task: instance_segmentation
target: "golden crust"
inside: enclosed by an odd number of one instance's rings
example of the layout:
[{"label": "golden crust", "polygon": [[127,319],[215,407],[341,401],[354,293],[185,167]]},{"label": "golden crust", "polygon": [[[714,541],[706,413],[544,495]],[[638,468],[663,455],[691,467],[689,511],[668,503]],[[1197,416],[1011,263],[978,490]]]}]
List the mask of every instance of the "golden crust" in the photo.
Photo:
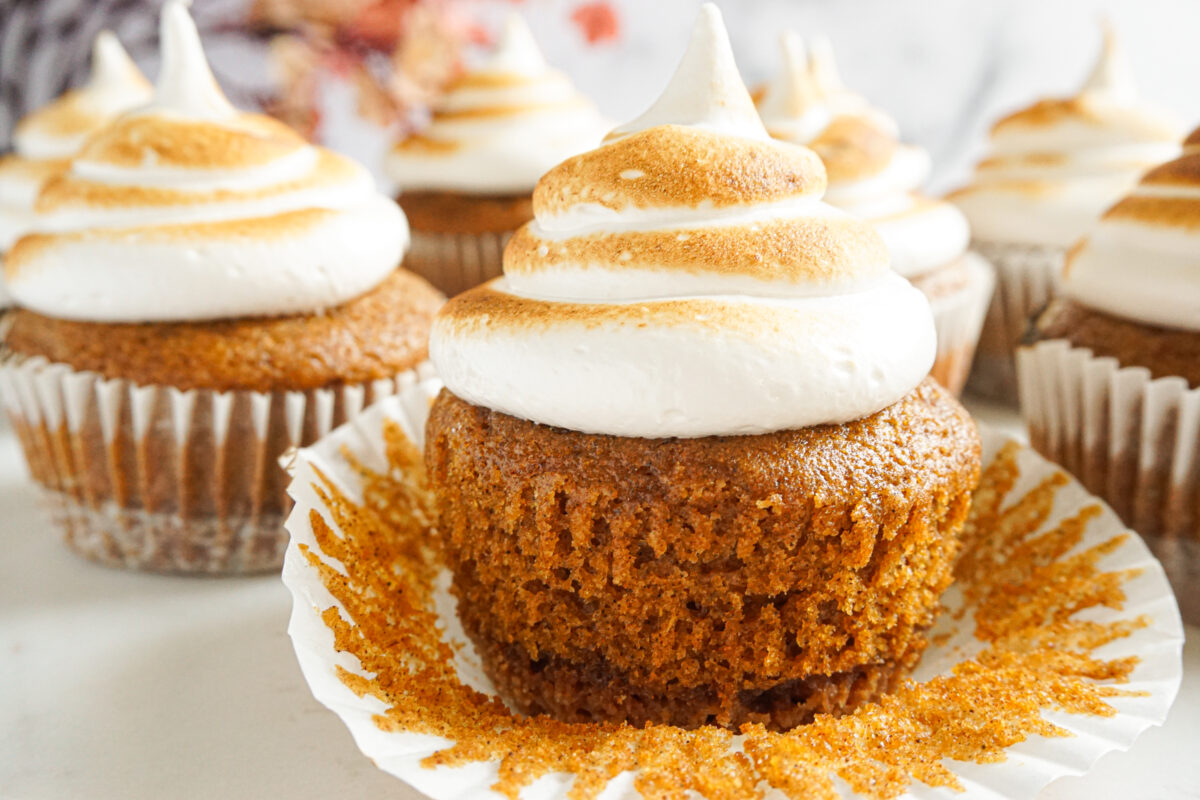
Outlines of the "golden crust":
[{"label": "golden crust", "polygon": [[434,122],[455,122],[467,120],[485,119],[541,113],[549,111],[563,111],[575,108],[583,109],[588,107],[588,102],[581,97],[573,100],[564,102],[534,103],[499,105],[457,110],[441,110],[434,113]]},{"label": "golden crust", "polygon": [[[76,89],[63,94],[59,99],[22,119],[17,125],[14,132],[18,136],[24,135],[36,130],[51,136],[67,137],[90,133],[99,129],[111,119],[113,115],[108,113],[101,113],[90,107],[84,90]],[[137,79],[149,90],[149,84],[138,74]]]},{"label": "golden crust", "polygon": [[7,176],[17,179],[41,183],[46,181],[55,175],[66,170],[70,164],[69,159],[28,159],[13,153],[0,157],[0,178]]},{"label": "golden crust", "polygon": [[419,133],[408,136],[393,145],[393,152],[400,153],[419,153],[425,155],[449,155],[459,150],[463,146],[460,142],[453,140],[433,138]]},{"label": "golden crust", "polygon": [[785,220],[755,225],[600,234],[549,240],[539,239],[526,225],[515,234],[506,248],[504,261],[506,274],[537,273],[565,264],[584,266],[600,264],[609,269],[642,269],[743,276],[762,280],[817,284],[864,279],[887,272],[888,258],[885,246],[873,230],[859,220],[846,217],[814,217],[801,220]]},{"label": "golden crust", "polygon": [[164,385],[182,389],[251,390],[256,391],[301,390],[387,378],[416,366],[427,357],[428,331],[443,297],[421,278],[399,268],[375,289],[345,304],[314,314],[188,323],[97,323],[55,319],[24,309],[15,310],[5,344],[19,355],[38,356],[110,378],[122,378],[140,385]]},{"label": "golden crust", "polygon": [[1200,229],[1200,198],[1154,197],[1138,195],[1132,195],[1124,198],[1106,212],[1102,219],[1135,222],[1148,225],[1193,230]]},{"label": "golden crust", "polygon": [[79,159],[126,167],[138,167],[150,162],[161,166],[215,169],[239,169],[264,165],[309,145],[298,134],[284,124],[264,115],[244,113],[231,122],[225,123],[154,114],[134,114],[117,120],[88,141],[79,155]]},{"label": "golden crust", "polygon": [[1190,133],[1183,142],[1183,146],[1187,148],[1200,146],[1200,128],[1197,128]]},{"label": "golden crust", "polygon": [[1042,100],[1029,107],[1004,117],[993,126],[992,133],[996,134],[1009,129],[1051,127],[1072,121],[1097,127],[1119,126],[1144,139],[1170,142],[1177,141],[1177,132],[1171,127],[1137,112],[1104,105],[1084,94],[1073,98]]},{"label": "golden crust", "polygon": [[1169,185],[1200,186],[1200,153],[1190,153],[1154,168],[1143,176],[1141,183],[1151,185]]},{"label": "golden crust", "polygon": [[58,174],[46,183],[38,197],[36,209],[40,214],[67,208],[84,207],[96,209],[189,206],[242,202],[281,195],[304,189],[313,189],[344,183],[358,175],[361,168],[345,157],[324,149],[318,149],[316,161],[312,168],[301,177],[252,189],[189,191],[160,187],[95,183],[68,173]]},{"label": "golden crust", "polygon": [[582,203],[594,203],[613,210],[628,208],[695,207],[705,203],[716,209],[774,202],[803,195],[818,196],[826,189],[825,172],[818,156],[809,149],[776,141],[769,143],[733,137],[701,129],[672,125],[663,125],[640,131],[564,161],[541,178],[534,193],[534,208],[536,215],[553,215]]},{"label": "golden crust", "polygon": [[863,179],[879,174],[891,163],[899,146],[894,137],[867,118],[853,115],[842,115],[833,120],[809,146],[819,155],[825,166],[830,183]]}]

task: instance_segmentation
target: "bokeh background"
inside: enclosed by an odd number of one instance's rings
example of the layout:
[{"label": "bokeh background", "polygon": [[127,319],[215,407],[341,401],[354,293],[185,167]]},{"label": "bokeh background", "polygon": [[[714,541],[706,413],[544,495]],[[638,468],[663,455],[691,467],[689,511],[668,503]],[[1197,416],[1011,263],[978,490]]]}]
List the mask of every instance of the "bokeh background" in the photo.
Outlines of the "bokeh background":
[{"label": "bokeh background", "polygon": [[[612,119],[620,121],[637,114],[663,86],[683,49],[698,0],[200,0],[192,5],[218,75],[237,104],[267,108],[315,137],[376,167],[387,141],[402,127],[420,124],[422,109],[457,63],[487,42],[503,15],[513,9],[526,16],[551,62],[566,70]],[[966,178],[992,119],[1040,97],[1071,93],[1089,70],[1099,46],[1101,19],[1108,17],[1120,33],[1145,98],[1174,110],[1188,124],[1200,123],[1200,3],[1187,0],[721,0],[744,77],[752,84],[768,76],[777,64],[777,37],[787,27],[832,38],[845,82],[897,117],[906,138],[927,147],[934,156],[933,190],[951,188]],[[152,78],[157,68],[157,0],[0,0],[0,147],[7,147],[14,120],[85,77],[89,42],[101,27],[113,28]]]}]

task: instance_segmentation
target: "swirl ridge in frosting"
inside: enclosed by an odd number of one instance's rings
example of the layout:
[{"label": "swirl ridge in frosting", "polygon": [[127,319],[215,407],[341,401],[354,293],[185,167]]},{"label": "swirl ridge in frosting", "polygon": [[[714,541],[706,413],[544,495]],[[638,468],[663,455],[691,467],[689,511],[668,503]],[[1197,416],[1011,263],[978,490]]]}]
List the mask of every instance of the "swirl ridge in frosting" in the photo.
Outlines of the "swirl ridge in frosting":
[{"label": "swirl ridge in frosting", "polygon": [[782,69],[765,87],[757,106],[769,132],[776,138],[810,147],[820,156],[828,174],[827,203],[872,222],[888,248],[893,269],[907,277],[916,277],[955,261],[966,252],[971,234],[965,218],[952,204],[924,196],[918,191],[930,172],[930,158],[923,149],[900,142],[895,121],[860,97],[849,92],[839,79],[828,39],[816,39],[810,49],[795,31],[786,31],[781,38]]},{"label": "swirl ridge in frosting", "polygon": [[467,401],[540,423],[592,433],[650,438],[750,434],[853,420],[873,413],[901,398],[925,377],[936,350],[931,313],[925,297],[889,268],[886,248],[870,226],[820,201],[826,182],[820,159],[809,149],[770,139],[738,74],[718,10],[704,5],[688,51],[660,100],[635,121],[617,128],[604,145],[551,168],[534,191],[535,219],[514,235],[505,252],[505,276],[452,299],[434,323],[430,355],[449,389]]},{"label": "swirl ridge in frosting", "polygon": [[198,33],[182,2],[174,0],[164,7],[161,24],[163,66],[151,103],[124,115],[90,138],[65,171],[48,180],[36,198],[36,230],[18,240],[5,261],[6,276],[18,303],[50,316],[105,322],[202,320],[312,312],[343,303],[373,288],[398,265],[408,238],[407,223],[395,203],[377,192],[367,170],[347,158],[311,145],[281,123],[261,115],[239,112],[223,96],[205,60]]},{"label": "swirl ridge in frosting", "polygon": [[532,190],[539,177],[558,162],[597,144],[609,126],[592,103],[575,89],[565,74],[548,66],[525,21],[517,13],[510,13],[496,47],[485,60],[454,80],[434,106],[431,120],[426,128],[399,141],[388,155],[386,168],[401,191],[458,191],[483,194],[524,194]]},{"label": "swirl ridge in frosting", "polygon": [[1106,211],[1092,231],[1072,249],[1067,259],[1061,287],[1064,294],[1088,307],[1149,325],[1200,332],[1200,128],[1185,140],[1183,155],[1148,172],[1130,194]]},{"label": "swirl ridge in frosting", "polygon": [[1111,27],[1105,26],[1103,47],[1096,64],[1077,96],[1064,99],[1046,99],[1002,119],[992,127],[988,155],[978,164],[970,184],[950,197],[964,211],[977,238],[992,241],[1018,241],[1065,247],[1077,240],[1109,205],[1129,190],[1146,170],[1178,155],[1182,130],[1173,116],[1138,101],[1130,65]]}]

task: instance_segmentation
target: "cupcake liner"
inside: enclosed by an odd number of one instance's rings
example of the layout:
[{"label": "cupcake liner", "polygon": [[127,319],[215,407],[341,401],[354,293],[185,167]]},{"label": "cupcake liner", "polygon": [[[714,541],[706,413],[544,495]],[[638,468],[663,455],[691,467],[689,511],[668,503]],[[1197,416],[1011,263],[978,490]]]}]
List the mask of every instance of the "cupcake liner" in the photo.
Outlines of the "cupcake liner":
[{"label": "cupcake liner", "polygon": [[985,316],[992,296],[995,283],[994,272],[982,257],[972,252],[966,255],[967,285],[960,290],[948,296],[931,299],[937,339],[937,353],[931,375],[956,396],[961,394],[968,376]]},{"label": "cupcake liner", "polygon": [[467,234],[433,233],[413,230],[410,248],[402,266],[421,276],[449,298],[501,275],[504,248],[514,231]]},{"label": "cupcake liner", "polygon": [[1147,368],[1122,366],[1113,358],[1095,356],[1090,349],[1074,347],[1066,340],[1049,340],[1019,349],[1018,362],[1022,414],[1029,427],[1031,442],[1038,451],[1071,471],[1088,489],[1105,498],[1122,519],[1141,534],[1162,562],[1175,589],[1185,620],[1200,623],[1200,388],[1190,390],[1184,378],[1152,378]]},{"label": "cupcake liner", "polygon": [[287,538],[282,525],[291,504],[286,492],[287,477],[276,461],[285,450],[316,441],[369,405],[416,381],[432,368],[426,366],[395,378],[326,389],[272,392],[188,390],[153,385],[145,386],[11,353],[0,356],[0,397],[24,451],[32,477],[41,486],[43,503],[71,549],[86,557],[109,565],[164,572],[237,573],[273,570],[280,566]]},{"label": "cupcake liner", "polygon": [[[390,707],[371,680],[376,675],[352,654],[359,598],[380,596],[373,577],[360,594],[330,593],[357,573],[337,556],[323,551],[314,524],[338,542],[348,541],[330,494],[340,492],[354,504],[367,503],[363,468],[385,475],[389,467],[383,426],[393,422],[420,448],[430,403],[441,384],[429,380],[383,401],[314,445],[298,451],[290,466],[295,507],[287,523],[292,536],[282,574],[294,601],[289,630],[301,669],[315,697],[344,721],[361,751],[379,767],[434,799],[506,797],[497,790],[497,781],[522,773],[522,758],[545,752],[547,740],[520,733],[502,757],[474,756],[459,766],[422,761],[455,745],[455,740],[421,731],[419,721],[438,717],[434,710],[448,701],[432,680],[428,691],[405,694],[409,705]],[[1128,624],[1129,631],[1103,644],[1103,659],[1138,658],[1120,695],[1106,698],[1114,714],[1090,716],[1046,708],[1043,718],[1066,731],[1067,739],[1032,734],[1007,744],[998,755],[973,761],[934,757],[966,791],[959,793],[913,781],[906,797],[1029,798],[1056,777],[1085,773],[1104,753],[1128,748],[1142,731],[1163,721],[1180,685],[1183,632],[1177,608],[1161,569],[1136,535],[1121,536],[1124,529],[1114,514],[1033,451],[996,432],[984,431],[984,464],[1012,459],[1020,473],[995,507],[1015,516],[1003,524],[1026,518],[1020,509],[1044,506],[1047,485],[1057,487],[1043,516],[1029,527],[1028,542],[1068,525],[1078,515],[1088,520],[1077,544],[1060,558],[1066,561],[1107,542],[1098,567],[1123,581],[1124,605],[1091,605],[1080,620],[1081,631]],[[678,789],[691,773],[675,771],[671,760],[717,740],[727,760],[717,763],[708,749],[697,771],[712,770],[714,785],[755,745],[750,736],[730,736],[710,727],[686,734],[658,725],[647,729],[621,728],[621,747],[639,747],[636,766],[601,779],[603,800],[640,797],[639,780],[661,790]],[[596,797],[596,783],[587,795],[578,794],[581,781],[597,779],[580,727],[500,715],[495,730],[487,721],[494,706],[478,705],[475,719],[485,742],[523,724],[569,748],[572,755],[547,767],[519,792],[522,798]],[[388,614],[437,615],[422,627],[433,626],[457,681],[490,697],[496,695],[457,619],[445,569],[432,582],[432,599],[418,611],[399,601]],[[978,654],[981,648],[967,596],[956,584],[943,599],[947,607],[913,676],[931,684]],[[426,665],[430,646],[412,643],[385,618],[371,624],[386,640],[382,650],[419,676],[435,675]],[[369,573],[412,602],[402,579],[385,570]],[[1021,632],[1031,642],[1050,628],[1068,624],[1070,613]],[[897,729],[887,748],[904,748],[910,733]],[[833,785],[841,796],[853,795],[848,783],[835,779]],[[1039,697],[1059,697],[1059,688],[1038,686]],[[791,769],[793,763],[784,756],[781,762],[758,762]],[[805,787],[818,775],[798,771]],[[769,780],[763,772],[754,772],[748,781]],[[873,735],[860,732],[850,736],[855,743]],[[371,544],[366,551],[350,549],[342,553],[376,553]],[[836,773],[850,781],[858,773]]]},{"label": "cupcake liner", "polygon": [[975,242],[972,247],[992,264],[996,272],[996,288],[984,322],[973,366],[967,384],[967,392],[992,400],[1015,406],[1018,400],[1014,353],[1027,328],[1030,318],[1053,297],[1066,252],[1066,248],[1038,245],[986,242]]}]

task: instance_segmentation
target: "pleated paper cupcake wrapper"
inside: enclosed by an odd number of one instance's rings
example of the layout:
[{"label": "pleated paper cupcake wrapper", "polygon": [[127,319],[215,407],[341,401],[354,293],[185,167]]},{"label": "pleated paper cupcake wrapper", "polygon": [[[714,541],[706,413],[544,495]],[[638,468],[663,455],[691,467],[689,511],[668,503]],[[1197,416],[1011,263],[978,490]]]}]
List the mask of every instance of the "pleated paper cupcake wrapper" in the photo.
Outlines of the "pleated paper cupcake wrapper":
[{"label": "pleated paper cupcake wrapper", "polygon": [[1153,378],[1145,367],[1121,367],[1115,359],[1095,356],[1090,349],[1074,347],[1066,340],[1052,340],[1021,348],[1018,354],[1022,414],[1029,427],[1033,447],[1073,473],[1091,491],[1103,497],[1127,524],[1139,532],[1162,562],[1175,589],[1185,621],[1200,623],[1200,388],[1190,389],[1184,378]]},{"label": "pleated paper cupcake wrapper", "polygon": [[513,231],[470,234],[433,233],[413,230],[410,249],[404,260],[404,267],[428,280],[434,287],[451,297],[501,275],[504,249]]},{"label": "pleated paper cupcake wrapper", "polygon": [[330,389],[269,392],[188,390],[105,379],[98,374],[11,353],[0,359],[0,397],[22,446],[32,477],[40,485],[43,504],[72,551],[109,565],[154,571],[221,574],[269,571],[279,568],[288,537],[282,525],[291,504],[286,491],[287,477],[277,461],[288,448],[313,443],[369,405],[416,382],[432,370],[427,365],[394,378]]},{"label": "pleated paper cupcake wrapper", "polygon": [[[503,797],[493,788],[500,776],[500,760],[478,762],[463,766],[422,767],[421,760],[454,744],[451,740],[382,722],[387,705],[361,685],[352,691],[340,674],[370,677],[356,657],[335,647],[334,634],[321,615],[327,610],[349,621],[345,608],[330,592],[306,550],[343,575],[341,562],[324,554],[314,534],[311,515],[317,515],[341,537],[329,505],[315,487],[327,479],[355,503],[362,498],[361,467],[381,473],[388,468],[382,431],[385,421],[397,423],[418,448],[422,445],[430,404],[441,385],[436,380],[417,385],[379,403],[316,444],[299,451],[291,466],[290,492],[297,503],[287,522],[291,536],[282,576],[294,599],[289,630],[302,672],[314,696],[344,721],[362,753],[380,768],[434,799]],[[1121,688],[1133,694],[1109,698],[1116,715],[1106,717],[1080,716],[1047,709],[1045,718],[1071,732],[1070,738],[1045,738],[1035,735],[1009,748],[1000,764],[944,760],[967,791],[961,793],[914,782],[905,798],[1030,798],[1057,777],[1085,773],[1106,752],[1127,749],[1145,729],[1163,723],[1180,685],[1183,632],[1178,611],[1160,566],[1134,534],[1099,562],[1103,570],[1141,570],[1123,586],[1127,596],[1122,610],[1097,606],[1086,613],[1097,625],[1144,616],[1148,624],[1104,646],[1103,658],[1137,657],[1141,661]],[[442,640],[454,648],[453,664],[460,682],[490,695],[495,693],[457,619],[446,572],[435,583],[433,603]],[[943,674],[979,650],[971,615],[959,621],[944,612],[913,678],[924,681]],[[1060,471],[1023,445],[1015,456],[1021,474],[1008,497],[1021,498],[1035,494],[1035,488]],[[1031,538],[1097,501],[1076,483],[1068,480],[1055,498],[1052,511]],[[519,796],[544,800],[569,797],[573,775],[553,772],[524,787]],[[1111,510],[1105,509],[1089,523],[1078,549],[1104,542],[1125,530]],[[641,797],[635,787],[638,771],[627,771],[611,779],[599,797],[604,800]],[[996,432],[984,431],[985,465],[1012,439]],[[963,601],[953,586],[944,599],[951,610]],[[843,796],[854,796],[845,783],[837,782]],[[785,796],[773,789],[766,796],[776,800]]]},{"label": "pleated paper cupcake wrapper", "polygon": [[967,255],[967,285],[949,296],[931,299],[937,339],[937,355],[931,374],[945,387],[957,396],[963,391],[995,284],[994,272],[982,257],[971,253]]},{"label": "pleated paper cupcake wrapper", "polygon": [[1031,316],[1048,303],[1054,295],[1067,249],[1058,247],[975,241],[971,246],[994,266],[996,277],[996,287],[983,326],[967,387],[968,393],[1016,407],[1018,400],[1015,349],[1027,330]]}]

